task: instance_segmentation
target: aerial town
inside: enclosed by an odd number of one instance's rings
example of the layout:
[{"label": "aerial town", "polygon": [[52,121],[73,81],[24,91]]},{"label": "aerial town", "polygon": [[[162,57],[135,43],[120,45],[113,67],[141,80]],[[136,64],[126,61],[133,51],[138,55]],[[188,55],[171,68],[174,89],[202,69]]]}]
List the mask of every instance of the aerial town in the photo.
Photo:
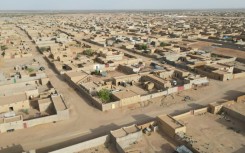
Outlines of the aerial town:
[{"label": "aerial town", "polygon": [[245,10],[196,11],[141,11],[53,12],[0,13],[0,153],[245,153]]}]

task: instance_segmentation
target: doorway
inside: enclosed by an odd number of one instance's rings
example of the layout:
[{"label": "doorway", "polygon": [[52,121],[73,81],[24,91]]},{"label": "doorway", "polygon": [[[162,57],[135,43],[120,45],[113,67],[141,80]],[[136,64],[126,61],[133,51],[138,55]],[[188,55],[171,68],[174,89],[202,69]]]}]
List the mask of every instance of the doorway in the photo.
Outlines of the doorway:
[{"label": "doorway", "polygon": [[9,107],[9,111],[14,111],[13,107]]}]

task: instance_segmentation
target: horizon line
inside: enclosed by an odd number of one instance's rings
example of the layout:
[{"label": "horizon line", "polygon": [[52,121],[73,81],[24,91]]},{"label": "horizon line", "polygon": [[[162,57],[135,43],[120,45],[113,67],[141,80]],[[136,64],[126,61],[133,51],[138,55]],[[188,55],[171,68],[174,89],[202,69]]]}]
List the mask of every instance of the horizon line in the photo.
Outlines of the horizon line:
[{"label": "horizon line", "polygon": [[213,9],[222,10],[239,10],[244,9],[245,11],[245,7],[241,8],[176,8],[160,9],[0,9],[0,13],[2,11],[154,11],[171,10],[215,10]]}]

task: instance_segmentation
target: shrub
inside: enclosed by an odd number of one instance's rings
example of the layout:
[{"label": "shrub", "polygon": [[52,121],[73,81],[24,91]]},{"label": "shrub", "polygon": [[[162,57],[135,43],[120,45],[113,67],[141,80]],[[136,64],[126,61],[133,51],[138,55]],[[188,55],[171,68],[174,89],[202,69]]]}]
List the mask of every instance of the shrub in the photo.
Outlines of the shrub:
[{"label": "shrub", "polygon": [[169,46],[169,44],[164,42],[161,42],[160,45],[161,47],[168,46]]},{"label": "shrub", "polygon": [[139,50],[147,50],[148,48],[149,47],[145,44],[140,44],[142,45],[136,45],[136,48]]},{"label": "shrub", "polygon": [[40,46],[39,51],[43,53],[44,52],[48,50],[49,49],[45,47],[41,47]]},{"label": "shrub", "polygon": [[34,71],[34,69],[32,68],[27,68],[26,70],[30,73]]},{"label": "shrub", "polygon": [[4,45],[2,47],[1,45],[1,50],[5,51],[6,49],[7,51],[8,47]]},{"label": "shrub", "polygon": [[91,49],[87,49],[83,51],[83,54],[89,56],[93,56],[94,54],[93,50]]},{"label": "shrub", "polygon": [[103,101],[101,102],[108,103],[111,99],[111,94],[109,90],[105,89],[101,89],[98,93],[99,98]]}]

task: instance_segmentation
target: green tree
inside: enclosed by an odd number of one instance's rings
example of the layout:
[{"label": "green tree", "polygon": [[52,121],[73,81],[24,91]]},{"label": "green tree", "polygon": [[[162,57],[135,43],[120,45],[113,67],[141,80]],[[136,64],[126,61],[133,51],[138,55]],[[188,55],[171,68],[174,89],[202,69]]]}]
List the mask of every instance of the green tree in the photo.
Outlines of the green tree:
[{"label": "green tree", "polygon": [[93,56],[94,54],[93,50],[91,49],[87,49],[83,51],[83,54],[89,56]]},{"label": "green tree", "polygon": [[5,51],[0,55],[5,56]]},{"label": "green tree", "polygon": [[5,51],[6,50],[9,48],[5,45],[3,45],[2,47],[1,45],[1,50]]},{"label": "green tree", "polygon": [[41,47],[39,48],[40,52],[42,52],[43,54],[43,52],[48,50],[49,49],[45,47]]},{"label": "green tree", "polygon": [[170,44],[163,42],[161,42],[160,45],[161,47],[168,46]]},{"label": "green tree", "polygon": [[147,50],[148,48],[149,47],[145,44],[142,44],[141,48],[144,50]]},{"label": "green tree", "polygon": [[148,48],[149,47],[145,44],[140,44],[142,45],[136,45],[136,48],[139,50],[147,50]]},{"label": "green tree", "polygon": [[30,73],[34,71],[34,69],[32,68],[27,68],[26,70]]},{"label": "green tree", "polygon": [[108,103],[111,99],[111,94],[109,90],[105,89],[101,89],[98,93],[99,98],[101,99],[103,103]]}]

